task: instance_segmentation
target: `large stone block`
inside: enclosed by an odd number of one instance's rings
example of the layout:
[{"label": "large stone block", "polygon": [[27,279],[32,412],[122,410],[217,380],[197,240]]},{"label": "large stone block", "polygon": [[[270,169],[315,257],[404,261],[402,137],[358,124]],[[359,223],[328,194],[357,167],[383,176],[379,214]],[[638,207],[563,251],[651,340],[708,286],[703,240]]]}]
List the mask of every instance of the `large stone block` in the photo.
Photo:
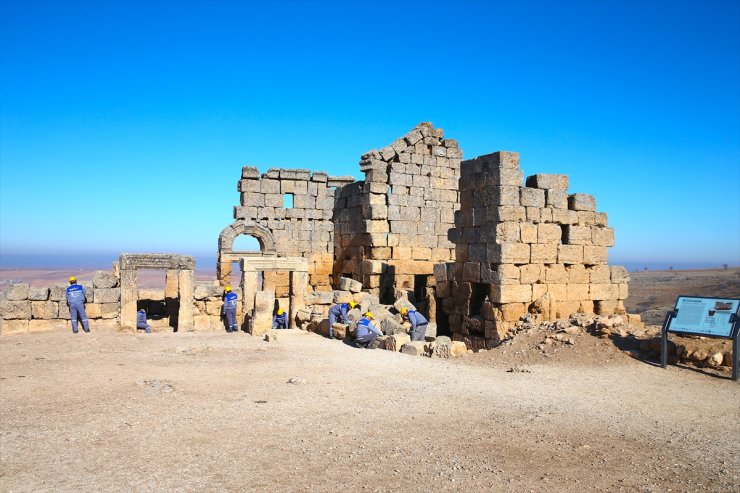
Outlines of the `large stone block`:
[{"label": "large stone block", "polygon": [[9,335],[14,334],[27,333],[29,329],[29,320],[15,320],[1,319],[0,317],[0,335]]},{"label": "large stone block", "polygon": [[619,288],[617,284],[591,284],[590,287],[589,300],[612,300],[616,301],[619,297]]},{"label": "large stone block", "polygon": [[556,190],[548,189],[546,192],[546,206],[549,207],[559,209],[568,209],[568,195],[567,191]]},{"label": "large stone block", "polygon": [[563,264],[582,264],[583,260],[583,245],[574,245],[562,244],[558,246],[558,251],[557,262]]},{"label": "large stone block", "polygon": [[[113,319],[118,317],[120,308],[119,303],[103,303],[100,305],[101,309],[101,318],[106,319]],[[60,307],[60,316],[62,311],[61,306]],[[66,314],[69,316],[69,313]]]},{"label": "large stone block", "polygon": [[593,227],[592,230],[592,241],[594,245],[599,246],[603,246],[610,247],[614,246],[614,232],[613,228],[605,227]]},{"label": "large stone block", "polygon": [[29,284],[23,283],[15,283],[10,285],[6,288],[5,293],[6,299],[9,301],[24,301],[29,299],[29,292],[30,288]]},{"label": "large stone block", "polygon": [[584,264],[590,265],[601,264],[606,264],[608,261],[608,252],[607,247],[584,245]]},{"label": "large stone block", "polygon": [[605,284],[611,282],[611,271],[610,266],[606,265],[595,265],[586,270],[589,274],[589,282],[592,284]]},{"label": "large stone block", "polygon": [[531,253],[530,257],[532,263],[548,264],[557,262],[558,250],[558,244],[531,244]]},{"label": "large stone block", "polygon": [[204,300],[208,298],[216,297],[220,297],[221,293],[221,287],[216,285],[212,282],[195,282],[193,296],[195,300]]},{"label": "large stone block", "polygon": [[272,325],[273,313],[275,305],[275,295],[274,291],[258,291],[255,295],[255,301],[252,319],[251,335],[256,336],[261,336],[272,329]]},{"label": "large stone block", "polygon": [[401,346],[400,351],[403,354],[414,356],[423,356],[427,354],[426,350],[428,345],[425,341],[409,341]]},{"label": "large stone block", "polygon": [[544,279],[546,283],[551,284],[564,284],[568,282],[568,274],[566,270],[564,265],[560,264],[552,264],[544,268]]},{"label": "large stone block", "polygon": [[34,301],[47,301],[49,298],[49,287],[38,288],[31,286],[29,289],[29,300]]},{"label": "large stone block", "polygon": [[540,189],[536,188],[532,188],[522,187],[520,190],[520,197],[521,205],[527,207],[536,207],[538,208],[545,207],[545,190]]},{"label": "large stone block", "polygon": [[528,243],[530,244],[538,242],[538,225],[530,223],[519,223],[520,231],[520,238],[523,243]]},{"label": "large stone block", "polygon": [[536,174],[527,177],[526,182],[527,187],[560,191],[567,191],[569,184],[569,179],[567,175],[557,174]]},{"label": "large stone block", "polygon": [[31,301],[32,317],[35,319],[50,319],[57,318],[58,314],[58,303],[51,301]]},{"label": "large stone block", "polygon": [[577,301],[586,300],[590,299],[590,293],[589,284],[566,284],[566,301]]},{"label": "large stone block", "polygon": [[610,279],[612,283],[627,283],[631,280],[627,269],[621,266],[610,266]]},{"label": "large stone block", "polygon": [[563,228],[563,243],[570,245],[592,245],[592,233],[591,228],[587,226],[565,225]]},{"label": "large stone block", "polygon": [[552,244],[556,245],[560,243],[563,235],[563,232],[560,226],[557,224],[542,223],[537,225],[537,243],[544,244]]},{"label": "large stone block", "polygon": [[28,332],[32,333],[35,332],[43,332],[58,331],[71,330],[71,327],[69,323],[63,320],[58,319],[44,320],[37,320],[35,319],[28,322]]},{"label": "large stone block", "polygon": [[[156,289],[138,289],[138,300],[165,301],[165,294],[164,290]],[[100,303],[105,302],[113,302],[118,300],[112,299],[114,294],[109,293],[98,297],[95,301]],[[103,297],[108,297],[104,302]],[[96,295],[99,290],[96,290]]]},{"label": "large stone block", "polygon": [[54,284],[49,287],[49,301],[66,301],[66,290],[67,286],[62,284]]},{"label": "large stone block", "polygon": [[23,319],[27,320],[32,318],[31,301],[18,301],[2,300],[0,303],[0,317],[6,320],[12,320]]},{"label": "large stone block", "polygon": [[493,263],[506,264],[525,264],[530,262],[530,245],[519,243],[505,243],[501,244],[491,243],[487,245],[488,255],[488,261]]},{"label": "large stone block", "polygon": [[568,209],[575,211],[596,211],[596,206],[595,199],[592,195],[579,193],[575,193],[568,196]]},{"label": "large stone block", "polygon": [[541,281],[543,272],[544,266],[536,263],[532,263],[524,265],[519,268],[520,274],[520,279],[519,279],[522,284],[533,284]]},{"label": "large stone block", "polygon": [[359,293],[362,289],[362,283],[353,279],[345,277],[340,277],[339,284],[339,291],[348,291],[352,293]]},{"label": "large stone block", "polygon": [[118,285],[118,280],[116,276],[112,273],[108,271],[101,270],[97,270],[94,274],[93,279],[93,286],[96,288],[114,288]]},{"label": "large stone block", "polygon": [[402,346],[410,341],[410,336],[405,333],[397,333],[387,336],[380,347],[387,350],[392,351],[400,352]]},{"label": "large stone block", "polygon": [[490,300],[494,303],[515,303],[517,302],[528,303],[532,301],[532,285],[528,284],[522,284],[518,285],[514,284],[499,285],[493,284],[490,288]]},{"label": "large stone block", "polygon": [[95,290],[93,299],[95,303],[117,303],[120,299],[120,288],[103,288]]}]

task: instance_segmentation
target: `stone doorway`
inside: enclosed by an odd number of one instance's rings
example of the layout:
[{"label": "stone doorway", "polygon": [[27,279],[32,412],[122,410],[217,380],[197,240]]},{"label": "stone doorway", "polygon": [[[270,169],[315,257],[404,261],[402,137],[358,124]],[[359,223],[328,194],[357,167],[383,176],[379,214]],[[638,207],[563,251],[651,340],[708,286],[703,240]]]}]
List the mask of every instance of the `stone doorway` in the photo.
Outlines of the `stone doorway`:
[{"label": "stone doorway", "polygon": [[266,293],[260,290],[259,272],[289,272],[290,277],[289,296],[289,306],[282,308],[287,308],[290,328],[296,328],[295,314],[305,306],[305,299],[308,283],[308,266],[306,258],[296,257],[263,257],[243,257],[240,262],[242,277],[241,287],[243,304],[243,316],[244,324],[252,335],[261,335],[270,330],[272,325],[272,317],[274,306],[274,292],[272,296],[272,303],[254,303],[258,293]]},{"label": "stone doorway", "polygon": [[175,254],[128,254],[124,253],[119,258],[121,290],[120,318],[122,327],[135,327],[138,298],[137,279],[137,273],[139,269],[157,270],[166,270],[165,297],[176,309],[176,317],[170,316],[170,323],[175,331],[182,330],[191,330],[193,326],[193,283],[195,264],[194,257]]}]

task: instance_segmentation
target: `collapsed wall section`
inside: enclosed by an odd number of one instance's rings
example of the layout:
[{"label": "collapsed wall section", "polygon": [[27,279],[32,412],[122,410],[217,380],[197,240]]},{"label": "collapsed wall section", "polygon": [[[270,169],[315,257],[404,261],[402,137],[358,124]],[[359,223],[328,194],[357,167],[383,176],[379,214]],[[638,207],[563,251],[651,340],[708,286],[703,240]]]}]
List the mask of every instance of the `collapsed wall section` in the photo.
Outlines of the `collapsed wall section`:
[{"label": "collapsed wall section", "polygon": [[608,225],[607,214],[597,211],[594,196],[568,192],[568,177],[564,175],[539,174],[528,177],[524,186],[517,152],[497,152],[462,162],[460,179],[461,207],[455,214],[455,228],[450,231],[450,239],[455,245],[456,261],[435,266],[437,290],[454,337],[465,342],[472,348],[493,347],[505,339],[520,318],[529,312],[549,321],[579,312],[606,315],[623,313],[629,277],[625,268],[607,265],[608,250],[614,243],[614,231]]},{"label": "collapsed wall section", "polygon": [[455,245],[447,239],[448,230],[454,226],[454,213],[459,207],[458,184],[462,154],[455,139],[444,139],[443,130],[428,123],[422,123],[387,147],[366,153],[361,158],[360,165],[366,179],[343,188],[338,197],[335,216],[335,273],[355,278],[363,283],[364,290],[387,299],[393,298],[396,289],[421,291],[425,291],[434,285],[433,269],[434,263],[452,261]]},{"label": "collapsed wall section", "polygon": [[[334,212],[335,190],[353,181],[353,177],[332,177],[323,172],[313,172],[303,169],[270,169],[261,175],[256,167],[244,167],[238,186],[240,194],[240,205],[233,208],[235,223],[224,231],[219,241],[219,278],[222,284],[228,284],[231,273],[231,264],[250,252],[236,252],[232,247],[235,236],[241,233],[252,235],[259,240],[263,254],[306,258],[308,262],[309,282],[316,289],[331,289],[331,277],[334,261]],[[265,273],[265,283],[275,286],[277,296],[288,295],[288,276],[284,273]]]}]

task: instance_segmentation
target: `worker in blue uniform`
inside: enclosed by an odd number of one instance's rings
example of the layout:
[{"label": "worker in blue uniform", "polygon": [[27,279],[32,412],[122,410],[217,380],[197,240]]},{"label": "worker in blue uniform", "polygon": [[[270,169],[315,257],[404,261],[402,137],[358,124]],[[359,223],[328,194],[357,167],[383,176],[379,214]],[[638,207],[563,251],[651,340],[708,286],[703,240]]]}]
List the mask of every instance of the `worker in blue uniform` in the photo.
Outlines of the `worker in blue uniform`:
[{"label": "worker in blue uniform", "polygon": [[73,276],[69,278],[70,286],[67,287],[66,292],[66,299],[68,307],[69,307],[73,333],[78,333],[78,316],[82,324],[84,332],[88,333],[90,332],[88,320],[85,308],[86,295],[84,287],[78,284],[76,278]]},{"label": "worker in blue uniform", "polygon": [[374,342],[376,341],[377,337],[382,335],[382,331],[375,327],[372,321],[374,318],[372,312],[366,312],[358,322],[356,328],[355,344],[357,347],[374,349],[375,347]]},{"label": "worker in blue uniform", "polygon": [[238,332],[238,327],[236,314],[238,297],[237,294],[232,291],[230,286],[226,286],[224,291],[223,302],[223,311],[227,320],[227,332],[231,332],[235,333]]},{"label": "worker in blue uniform", "polygon": [[422,314],[415,310],[409,310],[405,307],[401,309],[401,314],[404,318],[409,320],[412,326],[411,335],[411,341],[424,341],[428,324],[427,319]]},{"label": "worker in blue uniform", "polygon": [[356,302],[352,301],[348,303],[337,304],[331,307],[329,311],[329,337],[334,338],[333,324],[339,322],[339,323],[348,324],[349,320],[348,312],[356,307]]},{"label": "worker in blue uniform", "polygon": [[276,312],[273,317],[273,322],[272,329],[288,329],[288,319],[287,314],[282,308],[278,308]]},{"label": "worker in blue uniform", "polygon": [[151,328],[147,321],[147,317],[145,309],[140,309],[137,313],[137,317],[136,328],[145,330],[147,334],[151,333]]}]

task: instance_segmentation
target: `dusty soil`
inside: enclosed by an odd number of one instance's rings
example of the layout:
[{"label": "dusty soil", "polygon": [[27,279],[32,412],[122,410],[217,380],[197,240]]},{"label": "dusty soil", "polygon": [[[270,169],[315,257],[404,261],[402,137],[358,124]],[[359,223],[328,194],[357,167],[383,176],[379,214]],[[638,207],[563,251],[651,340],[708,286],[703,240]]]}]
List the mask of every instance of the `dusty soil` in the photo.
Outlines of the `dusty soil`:
[{"label": "dusty soil", "polygon": [[531,349],[538,336],[529,333],[498,349],[453,360],[413,357],[380,350],[361,350],[302,331],[281,331],[276,342],[268,343],[245,334],[185,333],[125,334],[93,327],[92,334],[47,333],[0,337],[0,490],[5,491],[486,491],[669,491],[726,492],[740,489],[740,385],[730,379],[687,368],[662,369],[616,350],[610,342],[587,334],[574,334],[574,344],[548,349],[549,356]]},{"label": "dusty soil", "polygon": [[723,270],[718,269],[673,271],[643,271],[630,273],[629,296],[625,303],[628,312],[639,314],[646,323],[654,325],[661,325],[667,312],[674,308],[676,299],[679,295],[714,297],[740,298],[740,267]]}]

